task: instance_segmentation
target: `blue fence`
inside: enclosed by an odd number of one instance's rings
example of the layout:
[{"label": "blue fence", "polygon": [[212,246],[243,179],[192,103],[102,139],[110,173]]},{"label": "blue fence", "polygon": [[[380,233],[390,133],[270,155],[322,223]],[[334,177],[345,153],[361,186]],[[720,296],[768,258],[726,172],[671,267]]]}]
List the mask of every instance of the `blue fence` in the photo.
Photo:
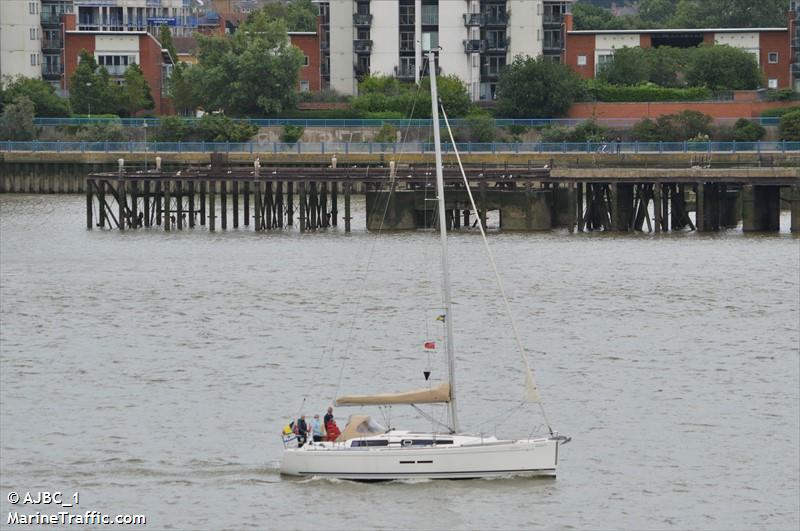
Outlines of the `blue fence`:
[{"label": "blue fence", "polygon": [[[427,119],[269,119],[264,119],[233,119],[236,121],[249,123],[261,127],[279,127],[290,125],[306,127],[355,128],[378,128],[387,123],[400,128],[430,128],[433,120]],[[118,123],[126,127],[158,127],[160,123],[160,118],[97,118],[76,117],[72,118],[35,118],[34,123],[39,126],[75,126],[96,123]],[[515,125],[529,127],[545,127],[550,125],[575,126],[588,120],[580,119],[532,118],[534,119],[494,119],[495,127],[503,127]],[[613,118],[598,118],[596,122],[611,127],[631,127],[641,119]],[[748,119],[763,126],[779,125],[780,117],[763,117]],[[468,125],[466,120],[451,118],[450,122],[453,127]],[[737,117],[715,119],[720,122],[736,122]],[[195,122],[198,118],[184,118],[188,122]],[[444,128],[444,121],[440,119],[440,124]]]},{"label": "blue fence", "polygon": [[[220,143],[196,142],[50,142],[33,141],[29,142],[0,141],[0,152],[54,152],[61,153],[90,152],[117,153],[210,153],[214,152],[260,154],[277,154],[284,153],[307,154],[362,154],[433,153],[435,144],[424,142],[389,143],[363,142],[299,142],[294,144],[275,142]],[[532,143],[484,143],[468,142],[455,144],[461,153],[592,153],[600,155],[647,153],[777,153],[800,152],[800,142],[780,141],[762,142],[630,142]],[[453,152],[453,144],[447,143],[442,145],[445,153]]]}]

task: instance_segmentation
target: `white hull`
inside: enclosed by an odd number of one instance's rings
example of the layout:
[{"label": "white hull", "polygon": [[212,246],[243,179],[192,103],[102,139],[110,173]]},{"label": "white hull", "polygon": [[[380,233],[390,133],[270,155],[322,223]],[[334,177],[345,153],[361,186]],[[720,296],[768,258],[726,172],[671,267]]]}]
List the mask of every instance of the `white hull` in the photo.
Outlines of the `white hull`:
[{"label": "white hull", "polygon": [[480,478],[507,476],[556,476],[559,440],[552,438],[543,438],[512,441],[482,440],[476,437],[455,436],[456,444],[444,446],[403,447],[399,446],[376,447],[352,447],[345,443],[330,443],[307,445],[302,448],[285,449],[281,465],[281,474],[293,476],[315,476],[354,480],[392,480],[410,478],[441,479]]}]

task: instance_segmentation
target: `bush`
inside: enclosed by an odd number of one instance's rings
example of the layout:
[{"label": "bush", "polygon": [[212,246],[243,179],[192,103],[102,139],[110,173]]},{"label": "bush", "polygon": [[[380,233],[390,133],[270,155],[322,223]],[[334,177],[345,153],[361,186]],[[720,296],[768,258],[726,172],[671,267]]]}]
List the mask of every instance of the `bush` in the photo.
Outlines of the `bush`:
[{"label": "bush", "polygon": [[504,68],[497,87],[497,115],[510,118],[531,118],[560,116],[565,114],[573,103],[584,91],[584,81],[566,65],[554,63],[541,57],[535,59],[528,57],[517,56],[512,63]]},{"label": "bush", "polygon": [[541,130],[542,141],[549,143],[557,143],[566,142],[570,132],[568,128],[558,125],[549,125]]},{"label": "bush", "polygon": [[610,137],[611,131],[597,123],[595,120],[589,120],[579,124],[573,128],[569,128],[558,125],[550,125],[542,129],[542,141],[551,143],[570,142],[572,143],[589,141],[596,142],[602,141]]},{"label": "bush", "polygon": [[290,144],[294,144],[303,136],[305,127],[301,126],[291,125],[288,124],[284,126],[284,131],[281,137],[282,142]]},{"label": "bush", "polygon": [[666,88],[650,84],[633,86],[617,86],[598,81],[588,81],[586,87],[586,92],[591,100],[606,102],[638,102],[661,101],[701,101],[711,99],[713,94],[710,89],[703,87],[681,88]]},{"label": "bush", "polygon": [[471,112],[465,119],[469,133],[469,137],[470,141],[479,142],[492,142],[495,140],[496,132],[494,119],[488,113],[482,112]]},{"label": "bush", "polygon": [[348,102],[352,100],[351,96],[340,93],[334,89],[328,88],[329,89],[324,89],[314,92],[300,92],[297,99],[301,102]]},{"label": "bush", "polygon": [[790,88],[786,88],[782,89],[776,90],[771,90],[767,92],[767,101],[793,101],[800,100],[800,93],[796,92]]},{"label": "bush", "polygon": [[375,142],[386,143],[393,143],[397,142],[397,138],[398,128],[388,123],[384,123],[376,135],[374,139]]},{"label": "bush", "polygon": [[174,116],[170,116],[161,119],[160,124],[155,136],[156,140],[162,142],[178,142],[188,140],[193,131],[193,125],[180,117]]},{"label": "bush", "polygon": [[744,142],[753,142],[760,141],[766,135],[766,130],[761,126],[747,119],[741,118],[734,125],[734,140]]},{"label": "bush", "polygon": [[512,141],[517,142],[522,142],[523,138],[526,134],[528,130],[528,126],[520,124],[513,124],[506,126],[506,129],[511,136]]},{"label": "bush", "polygon": [[256,126],[242,121],[235,121],[223,115],[217,114],[205,114],[201,119],[197,121],[195,126],[193,136],[202,141],[219,142],[244,142],[248,141],[257,133],[258,129]]},{"label": "bush", "polygon": [[15,141],[27,141],[35,139],[37,135],[37,129],[34,125],[33,121],[34,115],[34,103],[26,95],[20,95],[14,103],[9,103],[4,106],[2,115],[0,115],[0,139]]},{"label": "bush", "polygon": [[761,115],[762,118],[770,118],[775,117],[779,118],[788,113],[800,110],[800,105],[795,107],[781,108],[769,109],[762,112]]},{"label": "bush", "polygon": [[117,122],[95,122],[82,126],[80,126],[76,134],[77,139],[82,141],[97,142],[105,141],[114,142],[123,142],[129,140],[128,134],[121,124]]},{"label": "bush", "polygon": [[781,140],[794,141],[800,141],[800,108],[782,115],[779,126],[779,132]]},{"label": "bush", "polygon": [[662,136],[657,123],[649,118],[645,118],[634,125],[631,134],[635,141],[644,142],[656,142],[662,140]]}]

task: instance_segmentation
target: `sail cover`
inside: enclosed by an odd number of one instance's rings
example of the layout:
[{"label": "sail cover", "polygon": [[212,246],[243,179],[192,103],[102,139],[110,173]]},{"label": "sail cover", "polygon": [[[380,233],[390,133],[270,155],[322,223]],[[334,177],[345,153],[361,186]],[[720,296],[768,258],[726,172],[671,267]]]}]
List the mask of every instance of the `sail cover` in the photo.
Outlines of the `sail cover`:
[{"label": "sail cover", "polygon": [[428,389],[421,389],[397,393],[390,393],[370,395],[347,395],[336,398],[335,402],[335,406],[378,405],[411,404],[440,403],[446,403],[450,401],[450,387],[448,383],[443,383]]}]

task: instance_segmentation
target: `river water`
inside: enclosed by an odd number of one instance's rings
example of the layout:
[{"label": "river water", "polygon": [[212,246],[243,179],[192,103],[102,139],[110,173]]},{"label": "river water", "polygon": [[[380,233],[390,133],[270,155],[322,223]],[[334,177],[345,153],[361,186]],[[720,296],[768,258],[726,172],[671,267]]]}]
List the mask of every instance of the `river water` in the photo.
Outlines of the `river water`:
[{"label": "river water", "polygon": [[[574,438],[561,452],[557,480],[514,479],[370,484],[281,478],[277,470],[282,447],[278,433],[292,414],[322,412],[336,392],[388,391],[424,385],[422,370],[432,369],[434,381],[444,377],[439,351],[423,352],[422,341],[438,340],[436,234],[425,232],[384,234],[378,239],[364,231],[363,203],[357,203],[354,233],[248,232],[86,231],[82,196],[0,195],[0,517],[5,526],[9,512],[57,512],[52,506],[10,505],[8,492],[80,492],[76,513],[145,514],[150,529],[337,529],[356,528],[415,529],[604,528],[649,529],[797,529],[800,524],[800,240],[790,234],[752,235],[742,233],[639,235],[545,233],[490,235],[553,428]],[[465,430],[502,435],[542,430],[539,410],[519,407],[523,379],[492,277],[476,235],[460,233],[450,237],[461,421]],[[403,411],[394,411],[391,425],[419,422]],[[336,410],[341,426],[349,411]]]}]

